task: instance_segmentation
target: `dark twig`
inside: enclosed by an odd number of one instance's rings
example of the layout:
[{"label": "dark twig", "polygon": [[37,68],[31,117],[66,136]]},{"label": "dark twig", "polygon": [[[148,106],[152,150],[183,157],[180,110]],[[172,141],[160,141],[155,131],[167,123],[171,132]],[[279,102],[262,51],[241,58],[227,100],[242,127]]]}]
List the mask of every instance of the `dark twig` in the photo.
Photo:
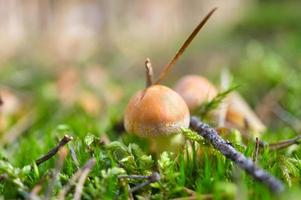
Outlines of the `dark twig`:
[{"label": "dark twig", "polygon": [[36,164],[39,165],[48,160],[52,157],[65,145],[72,140],[73,140],[73,137],[66,135],[61,139],[61,140],[57,146],[50,150],[47,154],[40,158],[35,161]]},{"label": "dark twig", "polygon": [[249,159],[239,152],[230,144],[220,137],[215,129],[206,124],[202,123],[197,117],[191,117],[190,123],[190,127],[200,135],[210,142],[214,148],[218,150],[226,157],[231,160],[237,165],[244,170],[251,176],[255,179],[267,185],[272,192],[279,193],[283,191],[284,189],[282,182],[277,179],[264,170],[258,167]]},{"label": "dark twig", "polygon": [[137,179],[146,179],[148,180],[142,183],[137,185],[130,190],[131,193],[133,193],[150,184],[158,181],[161,179],[160,174],[156,172],[153,172],[152,174],[148,176],[138,175],[122,175],[118,176],[118,178],[122,178]]},{"label": "dark twig", "polygon": [[256,165],[257,161],[259,152],[259,148],[260,144],[259,146],[259,140],[257,136],[255,142],[255,147],[253,155],[253,161]]},{"label": "dark twig", "polygon": [[74,183],[75,185],[75,183],[80,177],[83,171],[85,171],[87,169],[91,169],[94,165],[96,161],[94,160],[96,159],[91,159],[87,161],[84,166],[80,169],[71,177],[69,181],[61,190],[58,195],[58,200],[64,200],[65,196],[67,193],[71,188]]}]

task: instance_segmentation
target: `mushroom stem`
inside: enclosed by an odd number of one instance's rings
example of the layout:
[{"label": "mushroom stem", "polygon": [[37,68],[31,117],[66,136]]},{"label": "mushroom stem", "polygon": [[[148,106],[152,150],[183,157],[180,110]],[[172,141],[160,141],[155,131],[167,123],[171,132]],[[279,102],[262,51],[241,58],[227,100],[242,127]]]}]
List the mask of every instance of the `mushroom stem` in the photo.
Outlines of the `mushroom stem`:
[{"label": "mushroom stem", "polygon": [[284,187],[282,182],[270,174],[266,171],[258,167],[253,161],[242,154],[235,149],[231,144],[220,137],[215,129],[206,124],[202,122],[196,117],[191,117],[190,123],[190,127],[205,139],[211,143],[213,147],[222,153],[226,157],[234,162],[238,166],[243,169],[251,176],[256,180],[259,181],[268,186],[271,191],[275,193],[279,193],[283,191]]},{"label": "mushroom stem", "polygon": [[145,62],[146,74],[146,88],[150,87],[153,83],[153,71],[151,63],[149,58],[147,58]]}]

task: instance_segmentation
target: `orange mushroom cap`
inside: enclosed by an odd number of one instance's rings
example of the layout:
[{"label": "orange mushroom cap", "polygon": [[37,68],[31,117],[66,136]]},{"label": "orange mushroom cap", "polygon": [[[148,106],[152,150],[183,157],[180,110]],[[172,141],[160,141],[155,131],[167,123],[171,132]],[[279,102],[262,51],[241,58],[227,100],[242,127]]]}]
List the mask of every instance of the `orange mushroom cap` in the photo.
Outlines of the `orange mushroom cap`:
[{"label": "orange mushroom cap", "polygon": [[180,94],[188,106],[191,111],[195,109],[203,103],[211,100],[218,94],[217,90],[213,84],[210,81],[203,77],[195,75],[187,75],[180,79],[174,88],[177,93]]},{"label": "orange mushroom cap", "polygon": [[186,104],[182,98],[176,92],[169,88],[165,86],[161,85],[152,85],[146,89],[138,91],[130,100],[128,104],[125,112],[124,123],[125,129],[129,132],[143,137],[169,135],[174,134],[180,132],[181,128],[189,128],[190,117],[189,110]]}]

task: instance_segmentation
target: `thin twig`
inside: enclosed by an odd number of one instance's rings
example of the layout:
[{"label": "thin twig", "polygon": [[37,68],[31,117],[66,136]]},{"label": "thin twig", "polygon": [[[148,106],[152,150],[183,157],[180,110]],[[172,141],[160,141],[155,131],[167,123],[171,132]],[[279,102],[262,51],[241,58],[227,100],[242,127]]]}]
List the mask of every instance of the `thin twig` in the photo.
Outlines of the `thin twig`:
[{"label": "thin twig", "polygon": [[150,184],[158,181],[161,179],[160,174],[157,172],[153,172],[152,174],[148,176],[138,175],[119,175],[118,178],[122,178],[137,179],[146,179],[148,180],[142,183],[137,185],[130,190],[131,193],[133,193]]},{"label": "thin twig", "polygon": [[137,185],[130,190],[131,193],[133,193],[148,185],[152,183],[150,181],[146,181],[142,183]]},{"label": "thin twig", "polygon": [[146,74],[146,88],[152,85],[153,83],[153,71],[151,63],[149,58],[147,58],[145,62]]},{"label": "thin twig", "polygon": [[148,179],[149,177],[150,176],[138,175],[119,175],[118,177],[119,179],[123,178],[134,179]]},{"label": "thin twig", "polygon": [[300,135],[296,137],[291,139],[281,141],[273,143],[268,144],[270,150],[279,150],[290,146],[296,144],[300,144],[301,142],[301,135]]},{"label": "thin twig", "polygon": [[199,24],[194,30],[191,34],[186,40],[169,64],[165,66],[161,72],[159,77],[155,84],[159,84],[167,74],[169,71],[175,64],[180,57],[184,52],[191,42],[202,28],[206,23],[211,16],[217,9],[218,8],[214,8],[205,16]]},{"label": "thin twig", "polygon": [[156,172],[153,172],[149,177],[148,175],[147,181],[136,186],[129,191],[132,193],[133,193],[148,185],[152,183],[157,182],[161,179],[160,174]]},{"label": "thin twig", "polygon": [[218,150],[226,157],[231,160],[237,165],[244,170],[251,176],[255,179],[263,183],[268,186],[271,191],[275,193],[279,193],[283,191],[284,187],[282,182],[274,177],[264,170],[258,167],[249,159],[239,152],[230,144],[220,137],[215,129],[206,124],[201,122],[197,117],[191,117],[190,123],[190,127],[200,135],[210,142],[214,148]]},{"label": "thin twig", "polygon": [[74,196],[74,200],[80,200],[82,192],[83,187],[86,179],[91,170],[94,166],[96,162],[96,160],[94,159],[92,159],[91,164],[89,166],[82,170],[82,172],[80,176],[79,175],[79,180],[77,185],[76,188]]},{"label": "thin twig", "polygon": [[65,196],[67,193],[71,188],[74,183],[75,185],[75,183],[79,178],[84,170],[87,169],[91,168],[93,167],[95,163],[95,159],[92,159],[88,160],[82,168],[78,170],[77,171],[70,179],[68,183],[62,188],[58,195],[58,200],[64,200]]},{"label": "thin twig", "polygon": [[253,161],[256,165],[257,163],[257,161],[259,152],[259,148],[260,144],[259,146],[259,140],[257,136],[255,142],[255,147],[253,155]]},{"label": "thin twig", "polygon": [[73,137],[69,136],[70,135],[65,135],[61,140],[57,146],[52,149],[45,155],[35,161],[36,164],[39,165],[48,160],[52,157],[65,145],[72,140],[73,140]]}]

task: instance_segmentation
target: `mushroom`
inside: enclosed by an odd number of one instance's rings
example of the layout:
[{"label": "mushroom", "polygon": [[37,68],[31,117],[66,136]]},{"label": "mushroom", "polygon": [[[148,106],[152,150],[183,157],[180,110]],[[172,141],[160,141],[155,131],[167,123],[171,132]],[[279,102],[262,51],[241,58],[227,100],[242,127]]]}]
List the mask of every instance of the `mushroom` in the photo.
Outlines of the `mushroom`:
[{"label": "mushroom", "polygon": [[178,81],[174,89],[185,101],[191,111],[195,110],[197,108],[203,103],[209,101],[211,101],[217,94],[218,93],[216,88],[215,87],[209,80],[204,77],[196,75],[186,75]]},{"label": "mushroom", "polygon": [[189,128],[190,116],[189,110],[185,102],[179,94],[167,87],[159,84],[164,78],[188,46],[216,9],[215,8],[204,18],[187,39],[170,63],[164,67],[157,81],[154,84],[152,80],[153,72],[152,67],[149,59],[147,59],[145,63],[146,71],[146,88],[137,92],[130,100],[125,110],[124,123],[126,131],[142,137],[146,137],[151,139],[153,147],[152,149],[157,152],[161,152],[164,150],[175,150],[174,146],[179,146],[172,144],[183,143],[184,139],[180,135],[181,128]]},{"label": "mushroom", "polygon": [[187,128],[189,125],[189,118],[190,116],[188,108],[184,101],[176,92],[169,88],[165,86],[161,85],[153,85],[145,90],[141,90],[136,93],[130,100],[125,112],[125,117],[124,124],[127,131],[138,135],[147,137],[150,135],[155,137],[158,135],[167,135],[180,132],[180,129],[183,127]]},{"label": "mushroom", "polygon": [[[209,80],[204,77],[196,75],[187,75],[179,80],[174,88],[177,93],[184,99],[189,108],[191,112],[195,111],[198,107],[204,103],[212,100],[218,93],[217,89]],[[264,125],[247,103],[237,92],[233,92],[224,100],[227,106],[226,113],[226,120],[230,125],[240,129],[247,129],[252,131],[254,136],[259,136],[258,132],[259,133],[263,133],[266,129]],[[214,116],[218,115],[218,112],[212,111]]]},{"label": "mushroom", "polygon": [[147,84],[146,88],[137,92],[130,100],[125,110],[124,125],[127,132],[132,133],[141,137],[151,138],[152,144],[151,149],[156,152],[161,152],[166,149],[174,151],[180,143],[185,140],[178,136],[178,141],[172,143],[178,143],[175,145],[171,145],[172,140],[181,130],[181,128],[189,128],[190,116],[189,110],[185,102],[181,97],[181,96],[171,89],[165,86],[157,84],[152,84],[152,68],[149,59],[147,59],[145,64],[147,73]]}]

